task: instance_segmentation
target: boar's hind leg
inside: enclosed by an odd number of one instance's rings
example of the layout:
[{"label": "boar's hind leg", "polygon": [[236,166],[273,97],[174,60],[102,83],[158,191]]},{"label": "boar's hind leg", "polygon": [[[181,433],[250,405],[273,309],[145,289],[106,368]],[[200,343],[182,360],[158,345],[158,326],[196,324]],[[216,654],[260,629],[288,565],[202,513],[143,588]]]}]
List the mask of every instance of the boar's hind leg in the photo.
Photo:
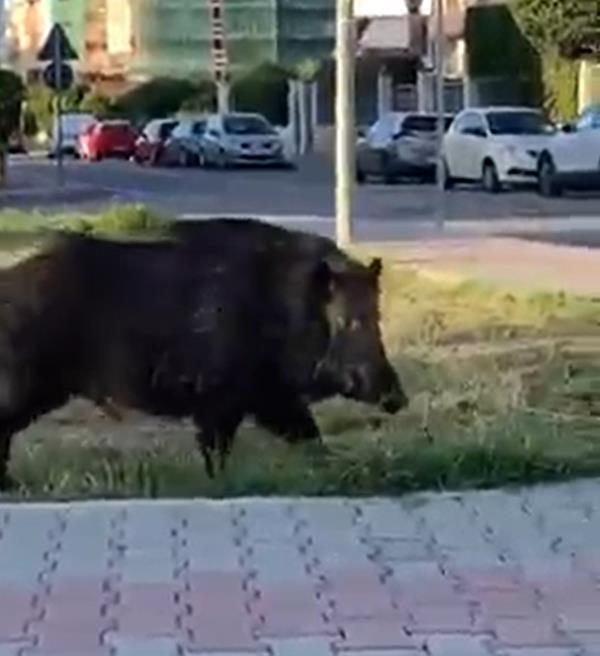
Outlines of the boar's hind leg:
[{"label": "boar's hind leg", "polygon": [[2,427],[0,430],[0,491],[8,489],[13,486],[13,482],[8,473],[8,464],[10,456],[10,451],[12,439],[12,432],[6,430]]},{"label": "boar's hind leg", "polygon": [[273,396],[266,395],[258,403],[254,414],[258,424],[276,435],[283,437],[289,442],[294,443],[305,441],[320,441],[321,434],[309,407],[300,397],[292,393],[285,394],[280,393]]},{"label": "boar's hind leg", "polygon": [[14,486],[14,482],[8,472],[8,467],[10,456],[11,447],[14,435],[19,431],[25,428],[30,423],[26,421],[20,422],[7,421],[0,419],[0,491],[9,489]]},{"label": "boar's hind leg", "polygon": [[234,436],[243,418],[243,414],[235,411],[229,413],[217,418],[213,417],[197,416],[194,420],[197,429],[196,438],[204,459],[207,475],[213,480],[215,476],[214,457],[214,452],[218,450],[219,462],[219,469],[221,473],[225,470],[227,459],[231,452]]}]

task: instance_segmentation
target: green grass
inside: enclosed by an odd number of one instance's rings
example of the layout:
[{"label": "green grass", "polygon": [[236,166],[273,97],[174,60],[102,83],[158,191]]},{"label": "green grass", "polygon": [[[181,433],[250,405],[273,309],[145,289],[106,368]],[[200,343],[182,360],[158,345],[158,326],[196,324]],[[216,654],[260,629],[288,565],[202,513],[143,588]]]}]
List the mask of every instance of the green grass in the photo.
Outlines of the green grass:
[{"label": "green grass", "polygon": [[42,238],[51,230],[71,230],[91,234],[118,236],[154,237],[167,234],[170,222],[142,205],[133,204],[131,205],[116,205],[110,206],[98,215],[78,213],[68,213],[56,215],[48,215],[41,212],[24,212],[16,210],[5,210],[0,213],[0,250],[11,250],[21,245],[30,243],[32,239]]},{"label": "green grass", "polygon": [[163,423],[148,418],[118,424],[102,417],[86,404],[76,403],[42,420],[18,437],[13,450],[12,472],[22,488],[14,495],[23,498],[60,498],[114,496],[225,496],[259,494],[347,495],[396,494],[425,489],[452,489],[538,482],[600,474],[600,301],[561,294],[526,294],[474,282],[446,283],[399,264],[389,254],[385,262],[382,299],[383,327],[387,348],[411,397],[411,407],[394,418],[381,414],[377,409],[334,399],[315,408],[329,451],[327,456],[308,447],[291,447],[248,424],[241,429],[227,475],[213,483],[206,478],[190,425]]}]

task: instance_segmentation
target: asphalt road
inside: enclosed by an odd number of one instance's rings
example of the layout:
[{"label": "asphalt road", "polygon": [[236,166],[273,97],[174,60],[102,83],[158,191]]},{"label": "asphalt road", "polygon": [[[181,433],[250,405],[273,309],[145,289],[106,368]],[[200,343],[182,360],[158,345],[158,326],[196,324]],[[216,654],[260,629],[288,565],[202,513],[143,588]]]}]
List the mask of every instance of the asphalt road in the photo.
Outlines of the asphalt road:
[{"label": "asphalt road", "polygon": [[[285,223],[306,225],[308,229],[327,234],[332,234],[334,209],[334,178],[332,164],[324,157],[312,156],[302,161],[296,171],[249,169],[226,171],[166,168],[147,168],[123,161],[107,161],[95,164],[66,160],[66,180],[71,193],[55,194],[55,164],[42,158],[17,158],[10,163],[11,191],[0,195],[0,206],[37,207],[41,209],[95,207],[111,201],[142,202],[170,215],[193,219],[214,215],[248,215],[275,219]],[[489,195],[476,188],[465,187],[444,194],[443,218],[446,226],[445,234],[460,235],[475,232],[489,232],[530,236],[548,241],[600,247],[600,194],[566,196],[560,199],[543,199],[530,189]],[[436,232],[440,215],[437,191],[433,185],[404,183],[396,185],[370,184],[357,188],[354,206],[357,238],[375,239],[416,238]]]}]

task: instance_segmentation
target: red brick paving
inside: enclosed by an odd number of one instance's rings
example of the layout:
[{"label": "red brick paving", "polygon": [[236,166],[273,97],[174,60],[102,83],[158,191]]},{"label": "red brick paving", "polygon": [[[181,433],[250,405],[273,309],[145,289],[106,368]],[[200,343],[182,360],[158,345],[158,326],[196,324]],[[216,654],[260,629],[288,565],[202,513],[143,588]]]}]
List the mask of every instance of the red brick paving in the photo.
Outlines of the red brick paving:
[{"label": "red brick paving", "polygon": [[[221,654],[236,656],[246,653],[298,656],[307,644],[325,656],[341,653],[359,656],[426,656],[425,645],[434,650],[430,656],[540,656],[544,654],[593,656],[600,653],[600,582],[597,572],[597,550],[590,544],[576,554],[554,555],[556,568],[536,567],[548,561],[546,536],[540,532],[538,558],[533,544],[526,563],[496,564],[496,546],[490,545],[489,565],[446,569],[444,559],[432,549],[424,561],[403,560],[387,559],[385,553],[365,543],[364,555],[356,547],[359,527],[364,542],[366,513],[355,512],[356,523],[347,522],[348,551],[340,561],[346,565],[334,567],[324,551],[327,540],[311,534],[310,512],[319,513],[319,502],[314,502],[313,511],[302,510],[308,519],[298,526],[292,512],[271,513],[277,519],[269,549],[274,561],[228,558],[231,569],[222,571],[223,560],[215,549],[213,569],[208,548],[200,570],[190,569],[189,542],[173,532],[172,549],[164,549],[164,560],[156,572],[143,570],[137,561],[130,567],[124,541],[128,513],[135,512],[136,502],[123,513],[115,507],[111,541],[107,541],[105,567],[90,561],[90,574],[79,578],[65,575],[74,568],[61,568],[62,553],[59,547],[42,564],[19,563],[20,572],[0,572],[0,656],[16,656],[16,651],[25,646],[22,656],[123,656]],[[234,515],[226,503],[192,502],[174,507],[173,522],[183,534],[186,530],[180,514],[192,507],[200,526],[201,510],[195,504],[207,503],[213,512],[223,512],[224,528]],[[245,530],[227,548],[249,554],[253,531]],[[169,522],[162,515],[155,528],[168,534],[156,536],[166,545],[170,538]],[[76,537],[78,513],[71,519],[64,509],[67,532]],[[297,561],[287,568],[285,559],[296,553],[290,539],[298,540]],[[82,513],[111,507],[92,503],[77,510]],[[158,514],[171,512],[169,503],[150,505]],[[595,503],[600,493],[580,503],[582,513]],[[307,535],[313,536],[310,556],[301,550]],[[315,569],[301,567],[314,554],[319,558]],[[235,504],[257,503],[256,516],[260,518],[260,502],[239,501]],[[335,553],[343,551],[344,540],[339,539]],[[315,524],[327,530],[323,515]],[[2,582],[10,574],[18,583]],[[143,533],[152,536],[152,526],[146,526]],[[577,503],[568,512],[579,513]],[[282,561],[276,561],[280,544]],[[146,506],[144,517],[153,518]],[[0,535],[0,560],[4,541]],[[139,539],[135,549],[144,551]],[[260,533],[268,534],[268,522]],[[28,582],[39,581],[35,590]],[[342,502],[359,506],[361,501]],[[252,523],[250,513],[243,520]]]}]

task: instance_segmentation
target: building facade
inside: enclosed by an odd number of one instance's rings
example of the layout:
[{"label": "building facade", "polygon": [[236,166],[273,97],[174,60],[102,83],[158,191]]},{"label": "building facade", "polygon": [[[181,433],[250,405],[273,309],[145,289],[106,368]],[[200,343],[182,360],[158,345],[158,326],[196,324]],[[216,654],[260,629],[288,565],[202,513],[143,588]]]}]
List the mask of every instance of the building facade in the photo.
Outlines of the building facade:
[{"label": "building facade", "polygon": [[[215,0],[11,0],[9,46],[13,65],[23,73],[34,74],[39,68],[36,55],[53,23],[61,22],[80,56],[77,68],[83,79],[128,78],[136,81],[159,76],[187,78],[212,72],[215,34],[211,13]],[[223,0],[223,43],[233,73],[267,62],[292,66],[307,58],[316,59],[330,55],[333,48],[335,28],[335,0]]]}]

